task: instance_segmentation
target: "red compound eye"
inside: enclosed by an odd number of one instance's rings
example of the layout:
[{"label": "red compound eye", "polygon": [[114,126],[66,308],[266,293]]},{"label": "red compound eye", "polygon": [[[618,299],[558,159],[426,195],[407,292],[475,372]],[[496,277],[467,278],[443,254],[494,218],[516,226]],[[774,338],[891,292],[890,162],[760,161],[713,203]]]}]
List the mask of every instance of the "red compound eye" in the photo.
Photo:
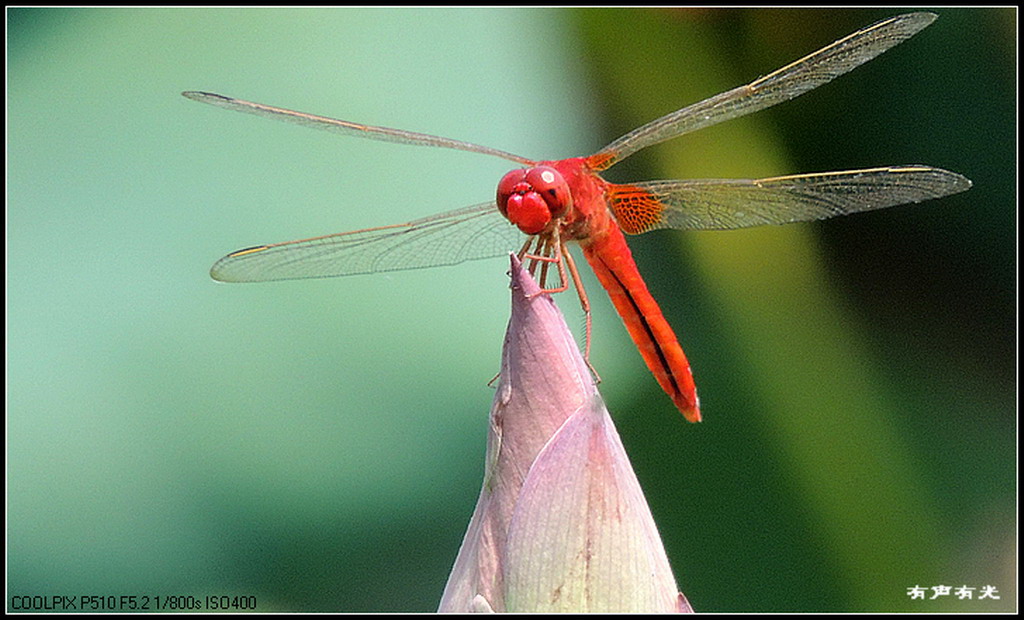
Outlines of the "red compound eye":
[{"label": "red compound eye", "polygon": [[525,177],[526,183],[532,186],[533,190],[541,195],[551,212],[552,217],[556,218],[564,216],[572,205],[572,197],[567,183],[560,173],[553,168],[546,166],[539,166],[529,170]]},{"label": "red compound eye", "polygon": [[564,216],[572,205],[572,198],[567,184],[561,174],[553,168],[546,166],[539,166],[534,168],[513,170],[505,175],[499,183],[497,190],[497,204],[501,213],[525,233],[530,234],[537,234],[543,231],[553,219]]},{"label": "red compound eye", "polygon": [[509,198],[507,208],[507,218],[514,223],[526,234],[536,234],[542,232],[551,220],[551,213],[540,195],[535,192],[531,192],[524,194],[515,194]]},{"label": "red compound eye", "polygon": [[503,176],[498,185],[497,192],[497,205],[502,215],[508,218],[507,205],[510,198],[515,194],[522,194],[529,190],[529,186],[525,184],[525,179],[528,169],[518,169],[509,172]]}]

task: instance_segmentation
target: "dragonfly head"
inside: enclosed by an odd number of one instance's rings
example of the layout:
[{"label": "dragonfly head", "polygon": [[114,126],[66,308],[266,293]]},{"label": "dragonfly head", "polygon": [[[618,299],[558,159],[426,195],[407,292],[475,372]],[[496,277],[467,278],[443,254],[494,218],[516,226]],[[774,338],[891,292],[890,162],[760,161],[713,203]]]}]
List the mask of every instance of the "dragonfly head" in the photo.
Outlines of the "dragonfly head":
[{"label": "dragonfly head", "polygon": [[551,221],[565,216],[572,206],[572,197],[568,184],[560,172],[549,166],[538,166],[531,168],[514,170],[506,174],[497,185],[497,204],[500,211],[506,218],[526,234],[538,234],[548,227]]}]

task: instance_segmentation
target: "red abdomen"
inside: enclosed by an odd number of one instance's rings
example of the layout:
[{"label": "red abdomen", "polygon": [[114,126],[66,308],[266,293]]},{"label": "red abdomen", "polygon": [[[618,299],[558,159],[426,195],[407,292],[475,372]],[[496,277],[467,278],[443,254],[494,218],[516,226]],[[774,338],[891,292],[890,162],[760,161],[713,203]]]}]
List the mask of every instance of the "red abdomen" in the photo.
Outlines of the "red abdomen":
[{"label": "red abdomen", "polygon": [[614,305],[647,365],[664,391],[670,396],[677,407],[689,422],[700,422],[699,404],[689,363],[671,327],[666,320],[639,273],[623,235],[614,225],[606,233],[581,243],[585,256]]}]

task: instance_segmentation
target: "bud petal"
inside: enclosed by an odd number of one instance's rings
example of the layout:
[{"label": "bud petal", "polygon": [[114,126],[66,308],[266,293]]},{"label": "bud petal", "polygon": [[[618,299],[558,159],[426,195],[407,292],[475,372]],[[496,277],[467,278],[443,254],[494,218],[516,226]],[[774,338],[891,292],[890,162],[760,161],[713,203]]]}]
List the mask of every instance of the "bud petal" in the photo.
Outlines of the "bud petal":
[{"label": "bud petal", "polygon": [[484,487],[442,599],[439,611],[558,612],[659,612],[692,611],[676,585],[652,517],[619,438],[586,365],[557,308],[513,257],[513,310],[506,337],[500,378],[491,413]]}]

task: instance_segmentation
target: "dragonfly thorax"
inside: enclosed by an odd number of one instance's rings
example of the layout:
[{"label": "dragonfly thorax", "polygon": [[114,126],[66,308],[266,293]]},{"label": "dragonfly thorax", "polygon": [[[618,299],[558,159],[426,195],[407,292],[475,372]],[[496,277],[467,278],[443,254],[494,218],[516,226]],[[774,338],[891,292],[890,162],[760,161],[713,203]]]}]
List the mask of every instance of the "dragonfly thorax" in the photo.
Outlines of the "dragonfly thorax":
[{"label": "dragonfly thorax", "polygon": [[561,173],[549,166],[537,166],[537,167],[513,170],[505,175],[498,184],[497,193],[497,204],[500,212],[523,232],[531,235],[543,232],[553,220],[563,217],[572,206],[573,200],[567,183]]}]

